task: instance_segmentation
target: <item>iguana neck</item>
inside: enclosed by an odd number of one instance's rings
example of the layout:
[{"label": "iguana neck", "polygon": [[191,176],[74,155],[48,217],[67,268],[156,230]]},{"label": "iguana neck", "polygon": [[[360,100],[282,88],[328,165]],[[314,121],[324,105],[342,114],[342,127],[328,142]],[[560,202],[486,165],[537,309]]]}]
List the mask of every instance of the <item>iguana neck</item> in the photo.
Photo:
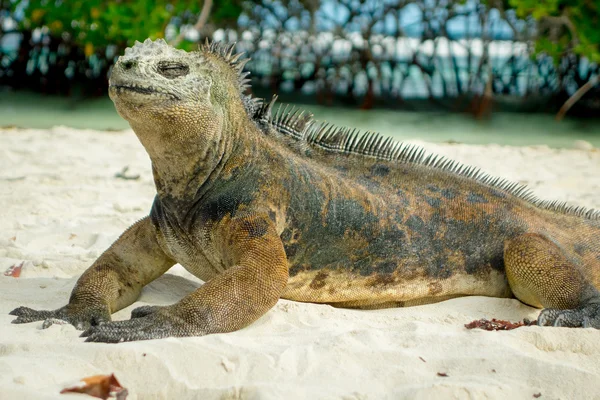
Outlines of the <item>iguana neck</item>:
[{"label": "iguana neck", "polygon": [[184,127],[178,127],[176,123],[168,127],[157,126],[129,122],[150,157],[152,164],[153,175],[158,196],[161,200],[183,204],[189,203],[194,201],[200,188],[222,169],[232,151],[235,139],[229,124],[220,123],[206,124],[193,124],[197,132],[183,132]]}]

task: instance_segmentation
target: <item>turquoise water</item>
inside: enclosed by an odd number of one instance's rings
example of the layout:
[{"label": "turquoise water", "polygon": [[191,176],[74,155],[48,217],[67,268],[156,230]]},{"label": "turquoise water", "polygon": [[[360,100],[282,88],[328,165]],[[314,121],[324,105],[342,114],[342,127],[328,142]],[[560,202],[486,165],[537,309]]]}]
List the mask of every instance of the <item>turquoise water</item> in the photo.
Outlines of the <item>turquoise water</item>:
[{"label": "turquoise water", "polygon": [[[478,121],[467,115],[436,112],[418,112],[383,110],[362,110],[343,108],[334,108],[311,105],[302,107],[312,112],[316,118],[340,125],[355,127],[364,130],[374,131],[393,136],[399,140],[418,139],[435,142],[455,142],[477,144],[495,143],[521,146],[545,144],[554,147],[572,147],[575,140],[584,140],[600,148],[600,119],[590,120],[566,119],[559,123],[555,122],[552,115],[536,114],[493,113],[490,120]],[[0,93],[0,126],[14,126],[28,128],[48,128],[58,125],[80,128],[102,130],[119,130],[128,128],[128,124],[119,117],[108,97],[82,101],[69,98],[54,97],[25,93],[5,93]]]}]

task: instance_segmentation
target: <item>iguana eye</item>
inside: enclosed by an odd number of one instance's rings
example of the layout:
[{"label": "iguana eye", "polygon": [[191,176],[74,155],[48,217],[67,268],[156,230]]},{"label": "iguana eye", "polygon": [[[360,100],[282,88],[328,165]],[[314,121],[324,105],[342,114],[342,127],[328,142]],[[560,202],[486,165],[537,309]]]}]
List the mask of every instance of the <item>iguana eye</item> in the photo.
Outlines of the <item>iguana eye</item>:
[{"label": "iguana eye", "polygon": [[181,63],[173,62],[160,62],[158,65],[158,72],[162,75],[167,78],[172,79],[182,76],[187,75],[189,71],[189,67]]}]

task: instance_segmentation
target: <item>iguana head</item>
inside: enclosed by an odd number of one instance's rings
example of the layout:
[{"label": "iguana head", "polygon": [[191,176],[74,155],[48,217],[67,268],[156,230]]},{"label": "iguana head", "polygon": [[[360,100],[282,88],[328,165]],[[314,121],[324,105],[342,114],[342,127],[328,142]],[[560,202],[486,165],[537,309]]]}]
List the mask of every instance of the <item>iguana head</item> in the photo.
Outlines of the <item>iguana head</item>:
[{"label": "iguana head", "polygon": [[109,94],[119,114],[128,121],[152,160],[154,178],[160,195],[182,198],[193,198],[197,188],[231,152],[241,136],[255,125],[249,121],[248,104],[256,104],[243,94],[247,81],[242,70],[246,60],[240,60],[240,55],[233,55],[233,46],[213,43],[202,46],[198,51],[188,52],[171,47],[163,39],[153,41],[147,40],[127,49],[113,67],[109,81]]},{"label": "iguana head", "polygon": [[148,39],[142,43],[137,42],[133,47],[127,49],[114,65],[109,81],[109,94],[121,116],[128,120],[138,135],[145,127],[166,128],[174,134],[195,136],[201,134],[210,135],[209,129],[218,130],[232,115],[245,114],[242,92],[245,88],[245,74],[241,73],[245,60],[239,61],[240,55],[232,55],[232,46],[217,44],[206,44],[197,51],[188,52],[171,47],[162,39],[152,41]]}]

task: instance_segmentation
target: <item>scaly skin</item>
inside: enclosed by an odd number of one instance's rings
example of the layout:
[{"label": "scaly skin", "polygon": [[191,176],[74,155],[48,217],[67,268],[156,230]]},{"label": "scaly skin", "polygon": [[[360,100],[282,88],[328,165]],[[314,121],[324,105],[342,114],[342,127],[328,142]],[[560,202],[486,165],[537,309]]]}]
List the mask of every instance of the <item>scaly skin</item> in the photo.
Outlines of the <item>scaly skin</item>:
[{"label": "scaly skin", "polygon": [[[270,108],[244,95],[243,63],[228,48],[212,44],[190,54],[168,47],[164,41],[147,41],[127,50],[114,67],[108,90],[118,112],[130,124],[151,158],[157,193],[150,215],[132,226],[80,277],[67,306],[54,311],[36,311],[22,306],[13,311],[17,323],[46,320],[45,327],[57,319],[66,320],[83,331],[87,341],[114,342],[229,332],[245,327],[267,312],[281,297],[298,301],[327,303],[343,307],[377,308],[428,303],[464,295],[515,296],[531,306],[544,307],[538,322],[543,325],[600,327],[600,249],[598,245],[600,219],[596,213],[542,202],[514,187],[438,159],[424,159],[415,148],[399,151],[393,142],[377,143],[375,135],[361,141],[349,134],[319,129],[308,117],[283,113],[272,116]],[[177,303],[166,307],[141,307],[133,310],[131,320],[111,322],[109,315],[133,303],[144,286],[178,262],[207,283]]]}]

